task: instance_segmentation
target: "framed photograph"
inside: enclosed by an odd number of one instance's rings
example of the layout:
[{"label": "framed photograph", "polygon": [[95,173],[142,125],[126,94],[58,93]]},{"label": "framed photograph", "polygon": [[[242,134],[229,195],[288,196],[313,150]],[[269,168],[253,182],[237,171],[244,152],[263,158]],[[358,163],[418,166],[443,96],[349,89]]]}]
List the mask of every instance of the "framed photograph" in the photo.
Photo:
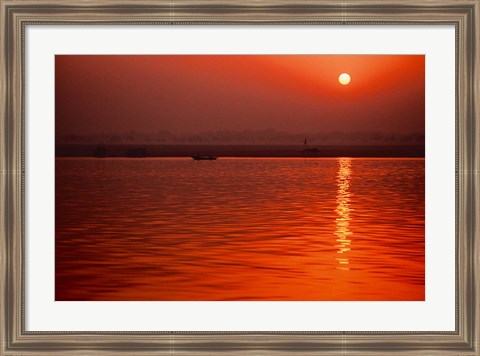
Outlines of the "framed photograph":
[{"label": "framed photograph", "polygon": [[195,1],[10,1],[0,0],[1,46],[1,191],[1,341],[1,355],[52,354],[224,354],[308,355],[437,354],[479,355],[478,213],[478,114],[480,1],[294,1],[227,2]]}]

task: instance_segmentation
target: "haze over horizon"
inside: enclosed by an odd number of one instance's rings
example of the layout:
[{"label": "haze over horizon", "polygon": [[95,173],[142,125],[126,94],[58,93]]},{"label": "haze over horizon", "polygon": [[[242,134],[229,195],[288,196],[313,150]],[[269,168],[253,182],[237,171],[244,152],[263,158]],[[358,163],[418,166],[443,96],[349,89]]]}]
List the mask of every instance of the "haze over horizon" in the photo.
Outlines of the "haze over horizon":
[{"label": "haze over horizon", "polygon": [[333,145],[337,144],[358,145],[424,145],[424,133],[403,134],[374,132],[348,132],[338,131],[322,133],[291,133],[270,128],[263,130],[256,130],[232,131],[228,130],[203,132],[194,134],[177,134],[164,130],[156,132],[139,132],[133,131],[118,133],[103,132],[99,134],[67,134],[56,137],[56,143],[64,145],[73,144],[107,144],[111,145],[126,144],[158,145],[183,144],[206,144],[257,145]]},{"label": "haze over horizon", "polygon": [[[56,111],[56,136],[75,135],[119,135],[126,132],[149,133],[169,132],[174,135],[187,136],[203,135],[207,132],[256,132],[269,129],[293,135],[326,134],[333,132],[394,134],[398,136],[424,135],[425,68],[424,55],[227,55],[57,55],[55,59]],[[352,77],[349,85],[339,85],[338,74],[346,72]]]}]

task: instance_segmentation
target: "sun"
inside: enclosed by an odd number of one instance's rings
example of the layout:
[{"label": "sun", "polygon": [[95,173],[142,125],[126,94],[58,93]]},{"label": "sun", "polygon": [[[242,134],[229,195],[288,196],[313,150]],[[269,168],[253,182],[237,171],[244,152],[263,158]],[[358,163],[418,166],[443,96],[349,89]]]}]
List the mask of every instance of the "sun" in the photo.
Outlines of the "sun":
[{"label": "sun", "polygon": [[350,83],[351,79],[349,74],[347,73],[342,73],[338,78],[339,83],[343,85],[348,85]]}]

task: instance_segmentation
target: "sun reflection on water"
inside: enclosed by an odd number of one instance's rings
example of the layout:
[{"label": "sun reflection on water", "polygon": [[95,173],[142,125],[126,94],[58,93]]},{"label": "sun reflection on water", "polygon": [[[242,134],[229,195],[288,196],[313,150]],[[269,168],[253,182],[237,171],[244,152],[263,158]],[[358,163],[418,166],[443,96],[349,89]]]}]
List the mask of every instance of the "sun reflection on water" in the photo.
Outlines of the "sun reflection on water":
[{"label": "sun reflection on water", "polygon": [[337,263],[337,269],[346,270],[350,270],[350,262],[348,257],[348,253],[351,249],[351,240],[349,236],[353,234],[350,230],[350,202],[351,194],[349,190],[352,170],[351,169],[351,158],[340,158],[338,162],[337,185],[337,204],[336,213],[337,213],[335,234],[337,238],[337,255],[336,259]]},{"label": "sun reflection on water", "polygon": [[[425,217],[424,160],[399,159],[325,158],[300,159],[294,158],[224,158],[208,164],[195,164],[190,158],[57,158],[55,162],[55,299],[62,301],[409,301],[425,301]],[[395,231],[395,239],[388,238]]]}]

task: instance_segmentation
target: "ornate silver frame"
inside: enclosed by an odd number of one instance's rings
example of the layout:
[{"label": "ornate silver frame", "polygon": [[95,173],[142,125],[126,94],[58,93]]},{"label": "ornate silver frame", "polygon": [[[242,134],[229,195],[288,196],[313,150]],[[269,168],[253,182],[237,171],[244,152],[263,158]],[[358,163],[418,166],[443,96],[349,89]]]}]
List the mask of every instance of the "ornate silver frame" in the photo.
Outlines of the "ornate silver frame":
[{"label": "ornate silver frame", "polygon": [[[456,355],[480,355],[479,309],[480,281],[478,277],[480,256],[480,225],[478,219],[478,205],[480,201],[479,168],[480,106],[480,0],[298,0],[262,0],[253,2],[246,0],[71,0],[0,0],[0,194],[0,355],[7,355],[134,354],[185,355],[238,354],[285,355],[298,354],[359,355],[392,354],[429,355],[435,354]],[[25,27],[34,24],[135,24],[140,24],[312,24],[368,24],[377,25],[400,24],[450,24],[456,27],[456,90],[457,94],[456,111],[457,142],[456,163],[457,218],[456,235],[457,259],[456,330],[451,332],[217,332],[34,332],[25,330],[24,276],[24,108],[24,59]]]}]

